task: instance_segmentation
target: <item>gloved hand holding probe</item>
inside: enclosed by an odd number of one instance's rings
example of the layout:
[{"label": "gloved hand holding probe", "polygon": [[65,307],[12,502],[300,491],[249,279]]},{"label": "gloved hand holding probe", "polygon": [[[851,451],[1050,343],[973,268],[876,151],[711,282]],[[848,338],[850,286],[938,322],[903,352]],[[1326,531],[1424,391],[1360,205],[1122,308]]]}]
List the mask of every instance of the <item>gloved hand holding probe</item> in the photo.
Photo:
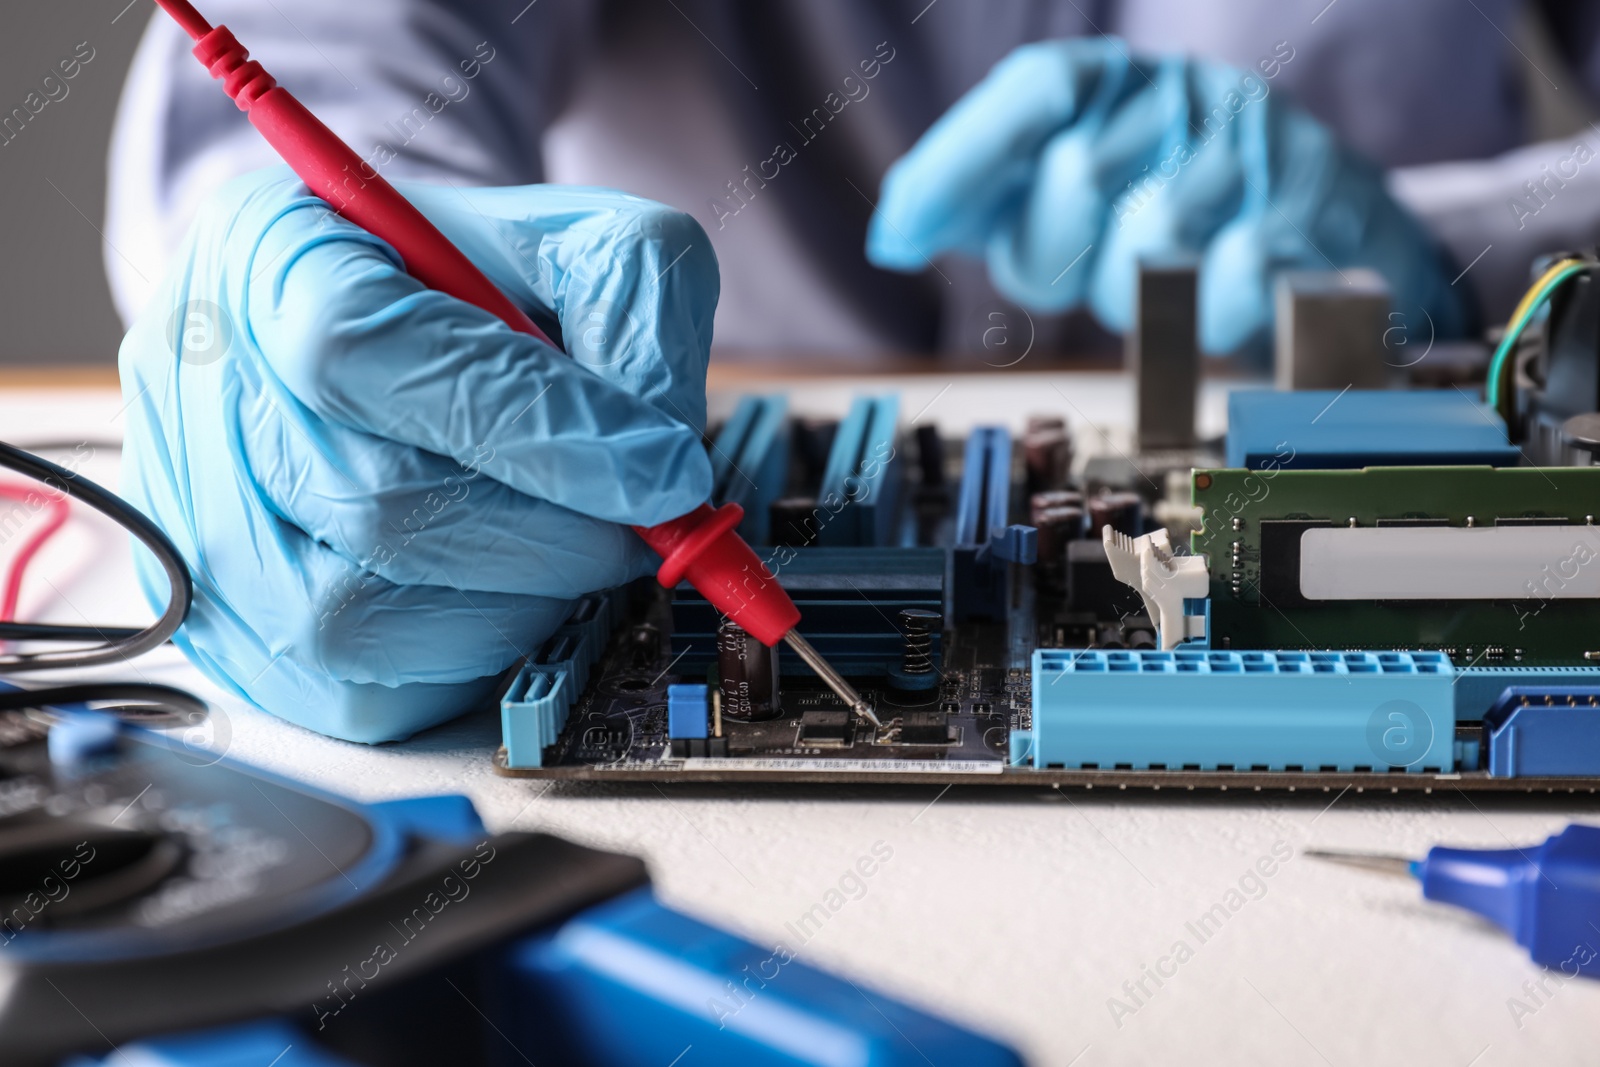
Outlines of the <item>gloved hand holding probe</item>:
[{"label": "gloved hand holding probe", "polygon": [[[215,681],[289,720],[364,742],[402,737],[489,697],[497,674],[539,645],[562,621],[572,598],[650,573],[657,560],[626,524],[654,524],[685,514],[708,498],[712,476],[699,434],[705,418],[705,374],[720,278],[709,241],[691,218],[651,202],[608,190],[541,186],[482,190],[407,184],[405,194],[515,302],[560,329],[569,356],[409,277],[389,245],[340,218],[282,167],[232,182],[203,210],[165,287],[126,337],[120,357],[128,414],[123,492],[173,536],[195,574],[196,605],[176,641]],[[165,596],[164,580],[146,557],[140,573],[153,600]]]},{"label": "gloved hand holding probe", "polygon": [[1440,338],[1464,335],[1471,319],[1465,290],[1450,286],[1455,271],[1426,232],[1386,191],[1381,169],[1344,148],[1328,128],[1273,94],[1264,74],[1184,57],[1133,58],[1116,38],[1047,41],[1018,48],[939,120],[888,173],[868,238],[868,256],[879,266],[912,271],[925,268],[929,257],[954,251],[985,259],[996,288],[1025,307],[1050,312],[1087,306],[1105,327],[1120,334],[1130,328],[1138,259],[1184,252],[1200,256],[1199,325],[1202,348],[1224,353],[1262,335],[1272,321],[1273,277],[1279,269],[1338,270],[1366,266],[1386,276],[1402,313],[1426,312]]}]

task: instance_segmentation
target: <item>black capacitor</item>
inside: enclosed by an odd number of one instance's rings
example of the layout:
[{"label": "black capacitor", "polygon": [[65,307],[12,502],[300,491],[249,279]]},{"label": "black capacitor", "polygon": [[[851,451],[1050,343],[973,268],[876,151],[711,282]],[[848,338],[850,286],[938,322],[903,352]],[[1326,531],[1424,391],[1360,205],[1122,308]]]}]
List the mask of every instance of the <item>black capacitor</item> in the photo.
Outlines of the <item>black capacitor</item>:
[{"label": "black capacitor", "polygon": [[1102,528],[1108,525],[1114,529],[1129,536],[1136,537],[1143,533],[1143,502],[1137,493],[1122,491],[1112,491],[1095,496],[1088,501],[1090,521],[1090,535],[1096,539],[1100,537]]},{"label": "black capacitor", "polygon": [[1071,441],[1069,434],[1061,420],[1053,420],[1057,426],[1030,419],[1030,426],[1021,439],[1028,487],[1030,491],[1039,492],[1062,488],[1066,485],[1072,462]]},{"label": "black capacitor", "polygon": [[1593,465],[1600,460],[1600,413],[1585,413],[1570,417],[1562,425],[1562,440],[1567,449],[1576,454],[1577,465]]},{"label": "black capacitor", "polygon": [[1075,506],[1060,506],[1037,511],[1032,516],[1037,532],[1037,557],[1040,564],[1056,570],[1064,568],[1067,542],[1082,539],[1088,526],[1084,508]]},{"label": "black capacitor", "polygon": [[779,717],[777,648],[764,645],[731,620],[724,619],[718,628],[717,643],[722,717],[742,722],[766,721]]},{"label": "black capacitor", "polygon": [[1054,508],[1072,507],[1082,509],[1086,504],[1082,493],[1071,490],[1058,489],[1031,494],[1030,500],[1030,515],[1034,525],[1038,525],[1038,518],[1041,513]]}]

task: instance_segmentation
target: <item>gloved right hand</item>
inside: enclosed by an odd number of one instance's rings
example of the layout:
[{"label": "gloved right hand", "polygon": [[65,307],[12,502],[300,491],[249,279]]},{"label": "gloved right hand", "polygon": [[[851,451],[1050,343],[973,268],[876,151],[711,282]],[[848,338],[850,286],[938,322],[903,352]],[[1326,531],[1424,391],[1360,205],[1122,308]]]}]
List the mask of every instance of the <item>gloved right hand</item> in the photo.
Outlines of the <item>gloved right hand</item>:
[{"label": "gloved right hand", "polygon": [[[709,497],[712,475],[699,435],[705,419],[705,373],[720,279],[709,239],[689,217],[635,197],[605,190],[546,186],[472,190],[406,184],[401,190],[518,304],[559,321],[570,357],[408,277],[390,246],[339,218],[282,167],[232,182],[201,213],[170,276],[121,346],[120,366],[128,413],[122,492],[172,537],[194,573],[196,603],[176,642],[210,678],[271,712],[320,732],[367,743],[398,738],[472,708],[491,694],[497,675],[539,646],[563,621],[572,598],[650,573],[657,561],[627,524],[653,525],[688,512]],[[140,578],[152,603],[165,603],[166,584],[154,560],[139,548]]]}]

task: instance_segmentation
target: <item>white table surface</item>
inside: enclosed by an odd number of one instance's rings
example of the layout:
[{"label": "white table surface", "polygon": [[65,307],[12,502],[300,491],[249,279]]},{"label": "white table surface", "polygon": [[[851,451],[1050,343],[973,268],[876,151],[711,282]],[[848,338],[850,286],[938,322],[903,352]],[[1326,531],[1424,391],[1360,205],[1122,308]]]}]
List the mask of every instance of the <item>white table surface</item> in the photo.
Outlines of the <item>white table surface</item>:
[{"label": "white table surface", "polygon": [[[488,764],[499,730],[489,714],[445,725],[404,743],[369,747],[322,738],[222,696],[169,648],[110,674],[187,685],[216,702],[216,739],[233,757],[366,800],[441,792],[468,793],[493,830],[543,830],[644,856],[667,903],[767,944],[791,938],[784,925],[808,911],[878,841],[893,855],[799,952],[799,957],[1011,1041],[1038,1064],[1158,1063],[1487,1065],[1600,1063],[1600,984],[1549,977],[1503,934],[1468,916],[1423,902],[1410,882],[1324,866],[1298,854],[1316,845],[1418,854],[1437,841],[1493,848],[1539,841],[1576,817],[1600,821],[1593,798],[1162,793],[951,788],[563,787],[497,777]],[[1125,426],[1130,403],[1125,385],[1112,375],[1002,375],[796,382],[791,394],[800,411],[838,411],[851,393],[903,387],[903,416],[936,421],[953,433],[984,419],[1019,420],[1028,410],[1055,409],[1070,416],[1082,450],[1097,438],[1087,419]],[[80,508],[74,522],[35,564],[23,598],[23,617],[127,624],[148,617],[134,586],[126,541],[115,527]],[[110,388],[0,391],[0,438],[15,442],[120,438],[122,400]],[[1227,922],[1202,942],[1188,925],[1221,901],[1275,848],[1293,857],[1237,897]],[[99,446],[81,473],[114,488],[119,457]],[[1221,428],[1222,392],[1209,386],[1202,401],[1202,427]]]}]

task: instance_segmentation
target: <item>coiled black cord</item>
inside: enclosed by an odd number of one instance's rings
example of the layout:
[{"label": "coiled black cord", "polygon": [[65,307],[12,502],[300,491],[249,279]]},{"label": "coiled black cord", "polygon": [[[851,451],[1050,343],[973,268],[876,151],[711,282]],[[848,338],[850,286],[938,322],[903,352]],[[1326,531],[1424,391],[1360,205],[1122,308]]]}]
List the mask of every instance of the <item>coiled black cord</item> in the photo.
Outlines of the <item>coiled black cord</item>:
[{"label": "coiled black cord", "polygon": [[0,712],[93,703],[107,705],[97,708],[137,725],[160,727],[182,724],[197,725],[209,715],[209,708],[201,699],[182,689],[154,683],[132,682],[106,682],[59,685],[30,689],[0,690]]},{"label": "coiled black cord", "polygon": [[[0,622],[0,641],[99,642],[83,647],[54,651],[0,653],[0,676],[33,671],[81,668],[129,660],[163,645],[181,626],[192,604],[193,588],[188,567],[168,537],[135,508],[91,480],[31,453],[0,441],[0,466],[38,482],[58,493],[84,503],[107,516],[146,546],[161,564],[171,589],[166,607],[150,626],[139,628]],[[109,682],[56,685],[37,689],[0,691],[0,711],[84,703],[113,703],[107,710],[146,725],[162,725],[177,721],[193,723],[207,715],[205,702],[181,689],[148,683]]]}]

